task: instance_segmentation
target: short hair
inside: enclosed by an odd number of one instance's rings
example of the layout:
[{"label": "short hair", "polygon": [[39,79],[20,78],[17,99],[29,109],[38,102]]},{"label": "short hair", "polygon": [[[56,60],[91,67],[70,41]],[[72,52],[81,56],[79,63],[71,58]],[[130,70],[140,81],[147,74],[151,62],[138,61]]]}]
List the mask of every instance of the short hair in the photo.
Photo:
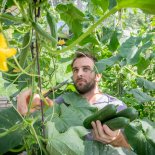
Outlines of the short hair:
[{"label": "short hair", "polygon": [[93,55],[90,53],[86,52],[82,52],[78,51],[79,52],[76,52],[73,60],[71,64],[71,67],[73,67],[73,65],[76,59],[80,58],[87,57],[93,60],[94,63],[97,62],[97,58]]}]

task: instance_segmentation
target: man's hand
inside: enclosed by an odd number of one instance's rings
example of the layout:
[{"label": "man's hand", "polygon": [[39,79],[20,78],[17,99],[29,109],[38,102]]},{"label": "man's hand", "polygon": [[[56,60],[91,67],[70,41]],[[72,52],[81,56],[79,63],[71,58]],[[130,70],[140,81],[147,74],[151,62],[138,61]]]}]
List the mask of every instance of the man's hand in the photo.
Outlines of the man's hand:
[{"label": "man's hand", "polygon": [[127,142],[124,136],[121,131],[122,130],[117,130],[113,131],[106,125],[102,125],[100,121],[97,120],[96,122],[92,122],[93,130],[93,136],[94,140],[96,140],[102,143],[106,144],[110,144],[116,147],[121,147],[130,148],[130,146]]},{"label": "man's hand", "polygon": [[[25,116],[27,114],[28,110],[28,105],[30,100],[31,94],[32,96],[32,92],[29,88],[29,90],[27,90],[21,93],[17,96],[17,109],[20,113],[20,114]],[[37,110],[38,109],[40,109],[41,104],[40,99],[41,101],[39,94],[34,94],[32,101],[32,106],[31,104],[30,111],[31,113]],[[46,98],[46,102],[47,102],[49,106],[52,106],[53,105],[53,101],[48,98]]]}]

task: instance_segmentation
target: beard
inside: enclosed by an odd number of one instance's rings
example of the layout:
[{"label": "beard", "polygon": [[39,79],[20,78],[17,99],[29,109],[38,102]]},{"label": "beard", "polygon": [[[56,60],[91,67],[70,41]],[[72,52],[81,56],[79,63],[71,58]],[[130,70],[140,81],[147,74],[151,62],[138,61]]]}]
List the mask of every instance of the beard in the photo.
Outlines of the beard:
[{"label": "beard", "polygon": [[[85,80],[81,78],[80,78],[75,81],[74,82],[75,87],[77,91],[81,94],[84,94],[90,91],[95,88],[96,84],[95,79],[93,79],[89,82],[88,82]],[[79,81],[82,81],[84,83],[82,84],[78,84]]]}]

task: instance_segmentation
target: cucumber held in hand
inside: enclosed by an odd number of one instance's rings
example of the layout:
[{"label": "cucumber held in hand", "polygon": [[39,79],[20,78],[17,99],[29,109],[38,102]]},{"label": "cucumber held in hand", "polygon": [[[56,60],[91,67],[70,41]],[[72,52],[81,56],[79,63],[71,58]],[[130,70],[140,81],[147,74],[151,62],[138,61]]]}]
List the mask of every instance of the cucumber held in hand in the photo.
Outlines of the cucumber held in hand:
[{"label": "cucumber held in hand", "polygon": [[116,117],[125,117],[129,119],[131,120],[129,121],[131,121],[135,120],[138,116],[138,112],[135,108],[131,107],[130,107],[128,108],[127,108],[121,111],[116,114]]},{"label": "cucumber held in hand", "polygon": [[114,118],[109,120],[104,123],[105,124],[112,130],[122,129],[123,128],[130,123],[130,120],[128,118],[122,117],[116,117]]},{"label": "cucumber held in hand", "polygon": [[112,118],[116,115],[116,110],[117,112],[116,106],[112,104],[110,104],[106,106],[105,107],[98,111],[94,114],[86,118],[83,123],[84,127],[88,129],[92,129],[91,121],[92,123],[92,121],[101,120],[99,121],[103,122],[107,121]]}]

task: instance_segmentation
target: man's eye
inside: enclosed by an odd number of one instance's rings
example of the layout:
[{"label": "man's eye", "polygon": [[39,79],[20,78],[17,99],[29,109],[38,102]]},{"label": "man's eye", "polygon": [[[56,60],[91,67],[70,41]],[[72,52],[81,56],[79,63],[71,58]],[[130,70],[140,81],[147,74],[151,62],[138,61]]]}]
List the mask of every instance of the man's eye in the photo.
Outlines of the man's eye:
[{"label": "man's eye", "polygon": [[90,68],[83,68],[83,71],[86,72],[90,71]]},{"label": "man's eye", "polygon": [[78,72],[78,69],[73,69],[74,74],[75,73]]}]

